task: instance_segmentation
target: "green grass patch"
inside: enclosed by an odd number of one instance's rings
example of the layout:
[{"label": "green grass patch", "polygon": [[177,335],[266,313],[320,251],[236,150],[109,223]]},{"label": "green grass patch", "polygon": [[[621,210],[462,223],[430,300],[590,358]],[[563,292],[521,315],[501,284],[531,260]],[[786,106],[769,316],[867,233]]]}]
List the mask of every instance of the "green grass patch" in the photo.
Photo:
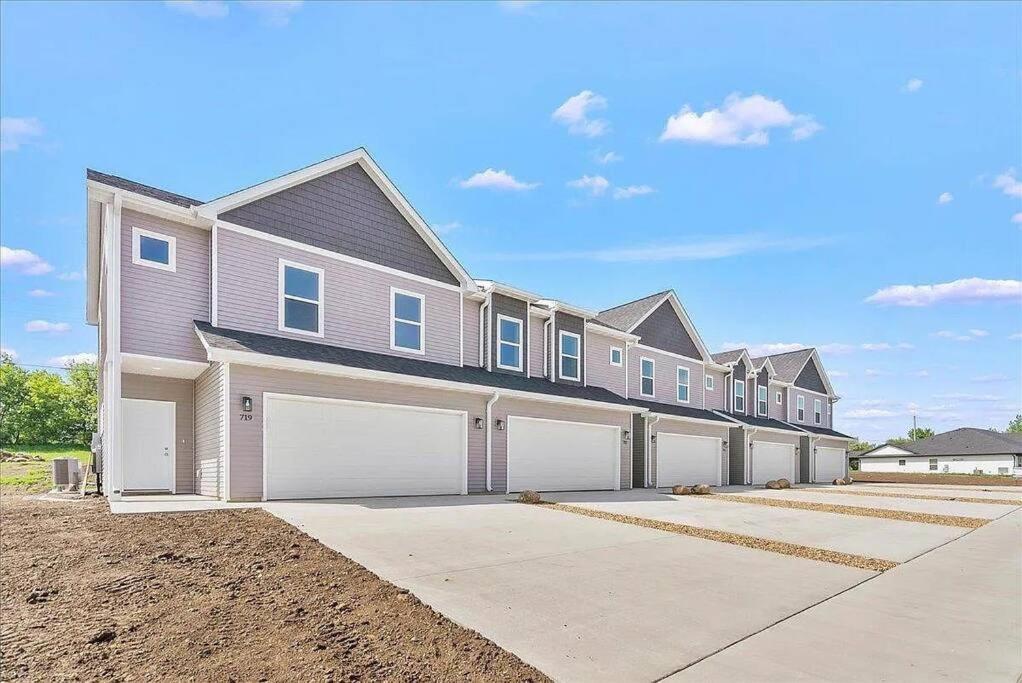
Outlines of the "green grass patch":
[{"label": "green grass patch", "polygon": [[88,448],[78,445],[44,444],[35,445],[3,446],[3,450],[15,453],[23,453],[43,458],[43,462],[16,463],[4,462],[0,464],[0,487],[29,491],[46,491],[50,484],[50,462],[57,458],[76,458],[81,462],[83,470],[87,465],[90,455]]}]

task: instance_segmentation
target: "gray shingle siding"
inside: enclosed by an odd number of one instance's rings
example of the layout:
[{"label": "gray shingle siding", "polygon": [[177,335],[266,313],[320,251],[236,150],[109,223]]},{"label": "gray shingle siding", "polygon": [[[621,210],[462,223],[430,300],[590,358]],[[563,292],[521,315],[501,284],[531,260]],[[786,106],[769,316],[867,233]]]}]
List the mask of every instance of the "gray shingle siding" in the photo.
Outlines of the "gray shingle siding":
[{"label": "gray shingle siding", "polygon": [[799,441],[799,483],[810,483],[810,462],[811,452],[808,436],[802,436]]},{"label": "gray shingle siding", "polygon": [[808,362],[796,379],[794,383],[796,386],[824,394],[827,393],[826,387],[814,362]]},{"label": "gray shingle siding", "polygon": [[728,446],[729,450],[728,475],[728,485],[740,485],[745,483],[745,438],[744,429],[740,427],[728,429]]},{"label": "gray shingle siding", "polygon": [[221,218],[229,222],[450,284],[458,284],[459,281],[358,164],[353,165],[254,201],[221,214]]},{"label": "gray shingle siding", "polygon": [[700,360],[701,355],[696,344],[679,319],[670,301],[666,300],[634,329],[633,333],[640,336],[644,345],[656,348]]},{"label": "gray shingle siding", "polygon": [[634,414],[632,420],[632,484],[633,488],[641,488],[645,487],[645,453],[646,443],[645,418],[640,414]]}]

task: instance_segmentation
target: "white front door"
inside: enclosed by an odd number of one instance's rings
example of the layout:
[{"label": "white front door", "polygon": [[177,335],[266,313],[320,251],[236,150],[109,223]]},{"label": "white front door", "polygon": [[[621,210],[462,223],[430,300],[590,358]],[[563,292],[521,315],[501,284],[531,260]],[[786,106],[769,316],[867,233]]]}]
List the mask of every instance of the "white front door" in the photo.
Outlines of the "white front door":
[{"label": "white front door", "polygon": [[830,482],[837,478],[841,478],[845,476],[845,468],[846,454],[844,449],[828,447],[816,447],[815,459],[814,482]]},{"label": "white front door", "polygon": [[516,492],[524,490],[549,491],[586,490],[615,490],[620,488],[620,428],[614,426],[535,418],[510,417],[508,421],[507,452],[508,492]]},{"label": "white front door", "polygon": [[132,399],[122,399],[122,430],[121,445],[123,476],[122,488],[126,491],[175,491],[174,465],[175,461],[175,416],[176,406],[175,402]]},{"label": "white front door", "polygon": [[659,432],[656,439],[657,467],[657,485],[663,487],[679,485],[706,484],[716,486],[721,485],[722,463],[722,440],[716,437],[682,435]]},{"label": "white front door", "polygon": [[784,478],[793,483],[797,482],[796,473],[795,445],[762,441],[753,441],[751,459],[752,457],[752,484],[763,484],[768,481]]}]

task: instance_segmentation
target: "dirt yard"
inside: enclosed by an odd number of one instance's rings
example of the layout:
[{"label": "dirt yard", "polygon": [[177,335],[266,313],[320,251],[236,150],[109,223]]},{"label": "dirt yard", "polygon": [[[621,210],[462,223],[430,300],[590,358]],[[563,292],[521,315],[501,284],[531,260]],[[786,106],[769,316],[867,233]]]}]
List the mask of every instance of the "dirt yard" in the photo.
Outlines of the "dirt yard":
[{"label": "dirt yard", "polygon": [[17,494],[0,497],[2,532],[0,536],[0,680],[260,680],[540,681],[547,678],[478,634],[458,626],[403,591],[267,513],[256,510],[222,511],[196,514],[110,515],[103,501],[51,502]]},{"label": "dirt yard", "polygon": [[850,474],[854,481],[859,482],[905,483],[926,484],[967,485],[996,486],[1022,486],[1022,479],[1009,476],[985,475],[906,473],[888,473],[851,471]]}]

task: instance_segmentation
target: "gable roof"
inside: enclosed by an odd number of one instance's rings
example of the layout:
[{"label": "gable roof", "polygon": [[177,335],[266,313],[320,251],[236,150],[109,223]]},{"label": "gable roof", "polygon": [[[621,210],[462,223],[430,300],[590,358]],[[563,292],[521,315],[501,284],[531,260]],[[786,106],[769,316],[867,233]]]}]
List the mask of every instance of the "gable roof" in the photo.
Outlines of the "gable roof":
[{"label": "gable roof", "polygon": [[771,363],[775,370],[777,379],[787,383],[792,383],[798,376],[815,349],[810,348],[806,348],[793,351],[761,357],[753,360],[754,363],[761,360],[770,359]]},{"label": "gable roof", "polygon": [[[1022,434],[1002,433],[980,428],[959,428],[923,439],[895,446],[918,456],[1022,454]],[[873,453],[888,444],[884,444],[862,454],[857,457],[885,457],[882,455]]]},{"label": "gable roof", "polygon": [[187,208],[204,204],[201,200],[191,198],[117,176],[86,168],[86,179],[138,194],[182,207]]},{"label": "gable roof", "polygon": [[746,349],[743,348],[739,349],[735,349],[712,354],[712,358],[717,362],[723,364],[728,364],[737,362],[741,358],[743,354],[747,354]]},{"label": "gable roof", "polygon": [[595,319],[625,332],[631,333],[666,301],[670,303],[676,315],[698,351],[703,361],[712,361],[712,356],[673,289],[670,289],[600,312]]}]

